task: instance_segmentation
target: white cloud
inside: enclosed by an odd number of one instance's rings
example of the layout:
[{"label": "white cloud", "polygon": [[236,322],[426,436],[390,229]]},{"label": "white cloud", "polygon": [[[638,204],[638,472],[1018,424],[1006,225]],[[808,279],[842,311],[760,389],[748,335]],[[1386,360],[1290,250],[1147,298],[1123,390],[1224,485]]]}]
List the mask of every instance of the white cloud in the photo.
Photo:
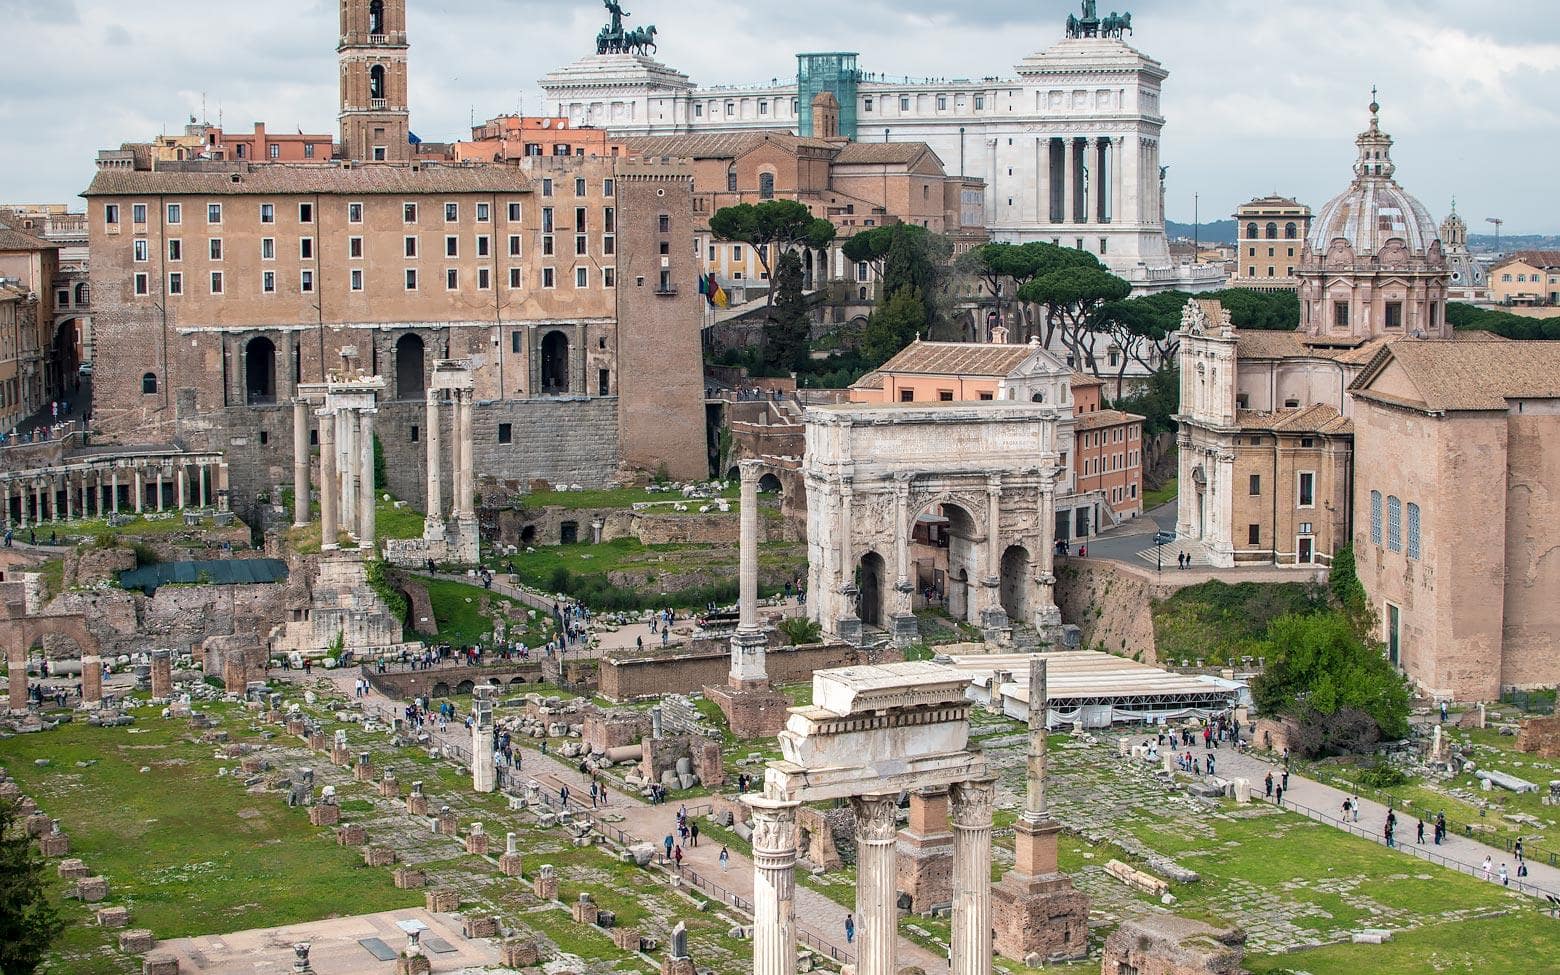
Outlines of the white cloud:
[{"label": "white cloud", "polygon": [[[1382,125],[1397,138],[1399,176],[1439,216],[1455,194],[1470,217],[1506,216],[1508,232],[1560,231],[1560,202],[1535,190],[1552,180],[1546,160],[1560,150],[1552,92],[1560,66],[1560,9],[1550,0],[1505,0],[1498,21],[1453,0],[1113,0],[1105,5],[1134,12],[1134,45],[1170,69],[1164,100],[1171,217],[1190,218],[1194,193],[1206,219],[1221,216],[1247,197],[1277,189],[1318,206],[1348,181],[1353,135],[1365,125],[1370,85],[1381,86]],[[177,128],[203,109],[232,128],[263,120],[277,130],[335,131],[336,0],[270,0],[261,4],[197,0],[0,0],[0,20],[12,26],[0,72],[0,199],[71,199],[90,180],[95,150]],[[623,0],[635,23],[659,26],[662,59],[703,84],[757,82],[793,74],[798,51],[857,50],[864,70],[935,77],[1006,76],[1021,58],[1058,40],[1072,3],[1053,0],[988,0],[978,5],[932,0],[789,0],[752,15],[724,0]],[[427,141],[461,137],[469,121],[504,112],[545,110],[535,79],[586,52],[605,13],[597,0],[411,0],[413,128]]]}]

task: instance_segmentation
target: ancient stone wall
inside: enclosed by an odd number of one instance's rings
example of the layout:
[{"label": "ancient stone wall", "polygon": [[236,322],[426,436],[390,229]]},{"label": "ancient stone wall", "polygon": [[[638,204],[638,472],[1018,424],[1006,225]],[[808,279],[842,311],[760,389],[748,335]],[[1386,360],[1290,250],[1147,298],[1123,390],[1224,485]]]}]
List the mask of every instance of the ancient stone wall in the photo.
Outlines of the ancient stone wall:
[{"label": "ancient stone wall", "polygon": [[1157,660],[1151,608],[1152,601],[1166,598],[1182,586],[1176,582],[1159,583],[1110,561],[1074,559],[1058,560],[1056,598],[1064,621],[1080,626],[1083,647],[1133,658],[1141,650],[1143,662],[1153,663]]},{"label": "ancient stone wall", "polygon": [[80,613],[87,619],[90,632],[97,637],[105,654],[136,653],[152,648],[186,649],[199,647],[208,637],[240,634],[264,642],[275,623],[288,617],[287,585],[278,583],[224,586],[163,586],[152,596],[112,588],[67,591],[49,603],[49,613]]},{"label": "ancient stone wall", "polygon": [[1560,758],[1560,713],[1555,716],[1547,718],[1531,718],[1523,720],[1517,737],[1516,748],[1520,751],[1536,754],[1540,757],[1551,759]]},{"label": "ancient stone wall", "polygon": [[[691,648],[667,654],[608,657],[602,659],[600,669],[600,693],[611,701],[626,701],[668,694],[687,694],[725,682],[730,666],[729,648],[723,640],[699,641]],[[766,657],[766,669],[772,685],[810,681],[814,670],[856,665],[867,662],[865,654],[846,644],[833,643],[796,647],[770,647]],[[882,651],[873,658],[874,663],[900,658],[891,652]]]},{"label": "ancient stone wall", "polygon": [[1238,928],[1219,928],[1191,919],[1156,914],[1127,919],[1105,940],[1101,971],[1110,975],[1128,971],[1143,975],[1241,975],[1246,934]]},{"label": "ancient stone wall", "polygon": [[417,697],[439,697],[454,693],[468,693],[477,682],[484,684],[496,679],[501,687],[512,693],[522,692],[543,679],[541,665],[538,661],[493,667],[446,667],[432,670],[386,673],[365,673],[376,689],[394,699],[407,700]]}]

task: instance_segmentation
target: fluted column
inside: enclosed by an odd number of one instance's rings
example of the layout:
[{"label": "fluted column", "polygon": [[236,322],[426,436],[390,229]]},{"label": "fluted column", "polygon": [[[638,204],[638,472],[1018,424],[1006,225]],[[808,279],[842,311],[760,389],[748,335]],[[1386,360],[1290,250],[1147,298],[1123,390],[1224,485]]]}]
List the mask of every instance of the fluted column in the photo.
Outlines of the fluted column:
[{"label": "fluted column", "polygon": [[427,482],[426,489],[425,519],[429,528],[443,524],[441,466],[441,437],[439,407],[439,392],[428,389],[425,426]]},{"label": "fluted column", "polygon": [[1055,600],[1055,547],[1056,493],[1058,481],[1065,477],[1065,473],[1055,466],[1060,460],[1053,455],[1049,464],[1039,470],[1039,501],[1038,505],[1039,533],[1038,551],[1036,555],[1037,571],[1037,599],[1035,607],[1036,626],[1061,621]]},{"label": "fluted column", "polygon": [[[188,469],[187,464],[180,462],[174,465],[174,474],[177,484],[177,505],[180,510],[187,508],[188,484]],[[101,508],[101,497],[98,502]]]},{"label": "fluted column", "polygon": [[743,796],[752,811],[753,897],[753,975],[794,975],[796,962],[795,887],[796,841],[796,811],[801,803],[762,796]]},{"label": "fluted column", "polygon": [[301,527],[309,524],[311,509],[311,497],[309,479],[308,403],[300,398],[293,401],[294,494],[294,527]]},{"label": "fluted column", "polygon": [[359,466],[362,485],[359,506],[358,533],[360,549],[373,550],[375,543],[377,488],[375,484],[373,453],[373,416],[376,411],[364,409],[359,411],[360,424],[359,439]]},{"label": "fluted column", "polygon": [[339,440],[338,445],[342,498],[342,502],[339,517],[342,526],[352,533],[356,531],[356,512],[358,481],[356,443],[357,427],[351,409],[338,409],[336,413]]},{"label": "fluted column", "polygon": [[856,817],[857,837],[857,875],[858,975],[897,975],[896,820],[897,794],[854,796],[851,801]]},{"label": "fluted column", "polygon": [[336,423],[334,414],[321,411],[319,428],[320,434],[321,480],[320,490],[321,500],[321,534],[322,550],[335,550],[338,546],[337,510],[340,497],[337,473]]},{"label": "fluted column", "polygon": [[471,519],[475,517],[474,504],[473,416],[473,389],[464,389],[459,391],[458,407],[459,431],[457,446],[461,456],[460,484],[458,490],[458,502],[460,506],[462,518]]},{"label": "fluted column", "polygon": [[1076,169],[1076,141],[1074,137],[1068,136],[1063,139],[1064,190],[1062,204],[1062,223],[1073,223],[1076,219],[1075,211],[1077,182]]},{"label": "fluted column", "polygon": [[208,465],[204,464],[195,465],[198,482],[198,490],[199,506],[202,510],[208,507]]},{"label": "fluted column", "polygon": [[955,784],[950,788],[951,820],[954,836],[954,865],[950,965],[952,975],[992,975],[991,858],[992,811],[995,791],[995,778]]},{"label": "fluted column", "polygon": [[164,483],[164,470],[161,464],[158,464],[155,469],[156,508],[159,513],[164,511],[165,505],[163,485]]},{"label": "fluted column", "polygon": [[74,520],[74,499],[72,477],[68,472],[62,476],[62,485],[64,498],[66,517],[66,521]]}]

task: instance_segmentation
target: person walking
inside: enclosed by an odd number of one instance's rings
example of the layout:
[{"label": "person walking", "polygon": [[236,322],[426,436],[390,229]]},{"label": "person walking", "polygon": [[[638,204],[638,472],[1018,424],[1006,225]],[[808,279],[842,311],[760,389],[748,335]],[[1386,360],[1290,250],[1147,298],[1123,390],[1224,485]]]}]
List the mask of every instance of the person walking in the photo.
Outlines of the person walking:
[{"label": "person walking", "polygon": [[1499,868],[1499,873],[1498,873],[1500,881],[1503,886],[1509,886],[1509,877],[1507,865],[1503,862]]},{"label": "person walking", "polygon": [[1265,780],[1265,797],[1271,799],[1274,795],[1274,779],[1270,770],[1266,775]]},{"label": "person walking", "polygon": [[729,852],[726,846],[722,846],[718,858],[720,869],[724,872],[729,868]]},{"label": "person walking", "polygon": [[[1356,794],[1353,798],[1353,810],[1354,822],[1359,822],[1361,800]],[[1287,771],[1285,777],[1287,782]]]},{"label": "person walking", "polygon": [[1416,840],[1417,845],[1423,845],[1425,840],[1425,825],[1422,818],[1420,818],[1417,823]]},{"label": "person walking", "polygon": [[696,848],[698,844],[699,834],[699,829],[696,821],[689,823],[689,831],[691,839],[691,846]]},{"label": "person walking", "polygon": [[[1287,766],[1281,773],[1281,787],[1286,790],[1288,789],[1289,770],[1288,772]],[[1357,819],[1357,812],[1356,817]]]},{"label": "person walking", "polygon": [[852,914],[848,912],[844,922],[844,928],[847,944],[853,944],[856,928],[855,922]]},{"label": "person walking", "polygon": [[684,854],[683,853],[683,849],[681,845],[677,845],[674,850],[673,859],[678,869],[680,869]]},{"label": "person walking", "polygon": [[1346,823],[1350,820],[1351,800],[1347,795],[1342,802],[1342,821]]},{"label": "person walking", "polygon": [[665,850],[665,855],[666,859],[671,859],[675,841],[673,835],[669,833],[663,838],[663,846]]},{"label": "person walking", "polygon": [[1284,787],[1281,783],[1276,790],[1276,799],[1275,797],[1276,804],[1282,806],[1283,800]]},{"label": "person walking", "polygon": [[1492,862],[1490,856],[1487,854],[1483,861],[1481,869],[1483,879],[1488,882],[1491,878]]}]

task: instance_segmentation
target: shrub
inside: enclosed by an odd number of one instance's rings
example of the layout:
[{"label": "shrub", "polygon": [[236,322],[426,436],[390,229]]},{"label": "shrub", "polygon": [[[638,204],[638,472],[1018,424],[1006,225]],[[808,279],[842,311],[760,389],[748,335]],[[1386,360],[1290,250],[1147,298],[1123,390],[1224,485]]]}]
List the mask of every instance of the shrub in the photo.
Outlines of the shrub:
[{"label": "shrub", "polygon": [[1372,788],[1383,789],[1406,784],[1409,780],[1408,775],[1395,766],[1383,762],[1374,766],[1364,769],[1359,776],[1360,784]]},{"label": "shrub", "polygon": [[796,646],[813,644],[819,642],[822,636],[821,625],[816,621],[804,618],[799,617],[783,620],[776,629],[786,638],[788,645]]},{"label": "shrub", "polygon": [[[1393,668],[1378,648],[1362,642],[1348,617],[1336,611],[1305,615],[1287,615],[1273,622],[1261,647],[1269,662],[1267,670],[1252,683],[1253,699],[1262,712],[1291,714],[1314,729],[1309,740],[1318,753],[1335,753],[1337,748],[1366,751],[1382,737],[1403,738],[1408,730],[1409,691],[1402,675]],[[1374,738],[1361,727],[1357,712],[1374,724]]]}]

